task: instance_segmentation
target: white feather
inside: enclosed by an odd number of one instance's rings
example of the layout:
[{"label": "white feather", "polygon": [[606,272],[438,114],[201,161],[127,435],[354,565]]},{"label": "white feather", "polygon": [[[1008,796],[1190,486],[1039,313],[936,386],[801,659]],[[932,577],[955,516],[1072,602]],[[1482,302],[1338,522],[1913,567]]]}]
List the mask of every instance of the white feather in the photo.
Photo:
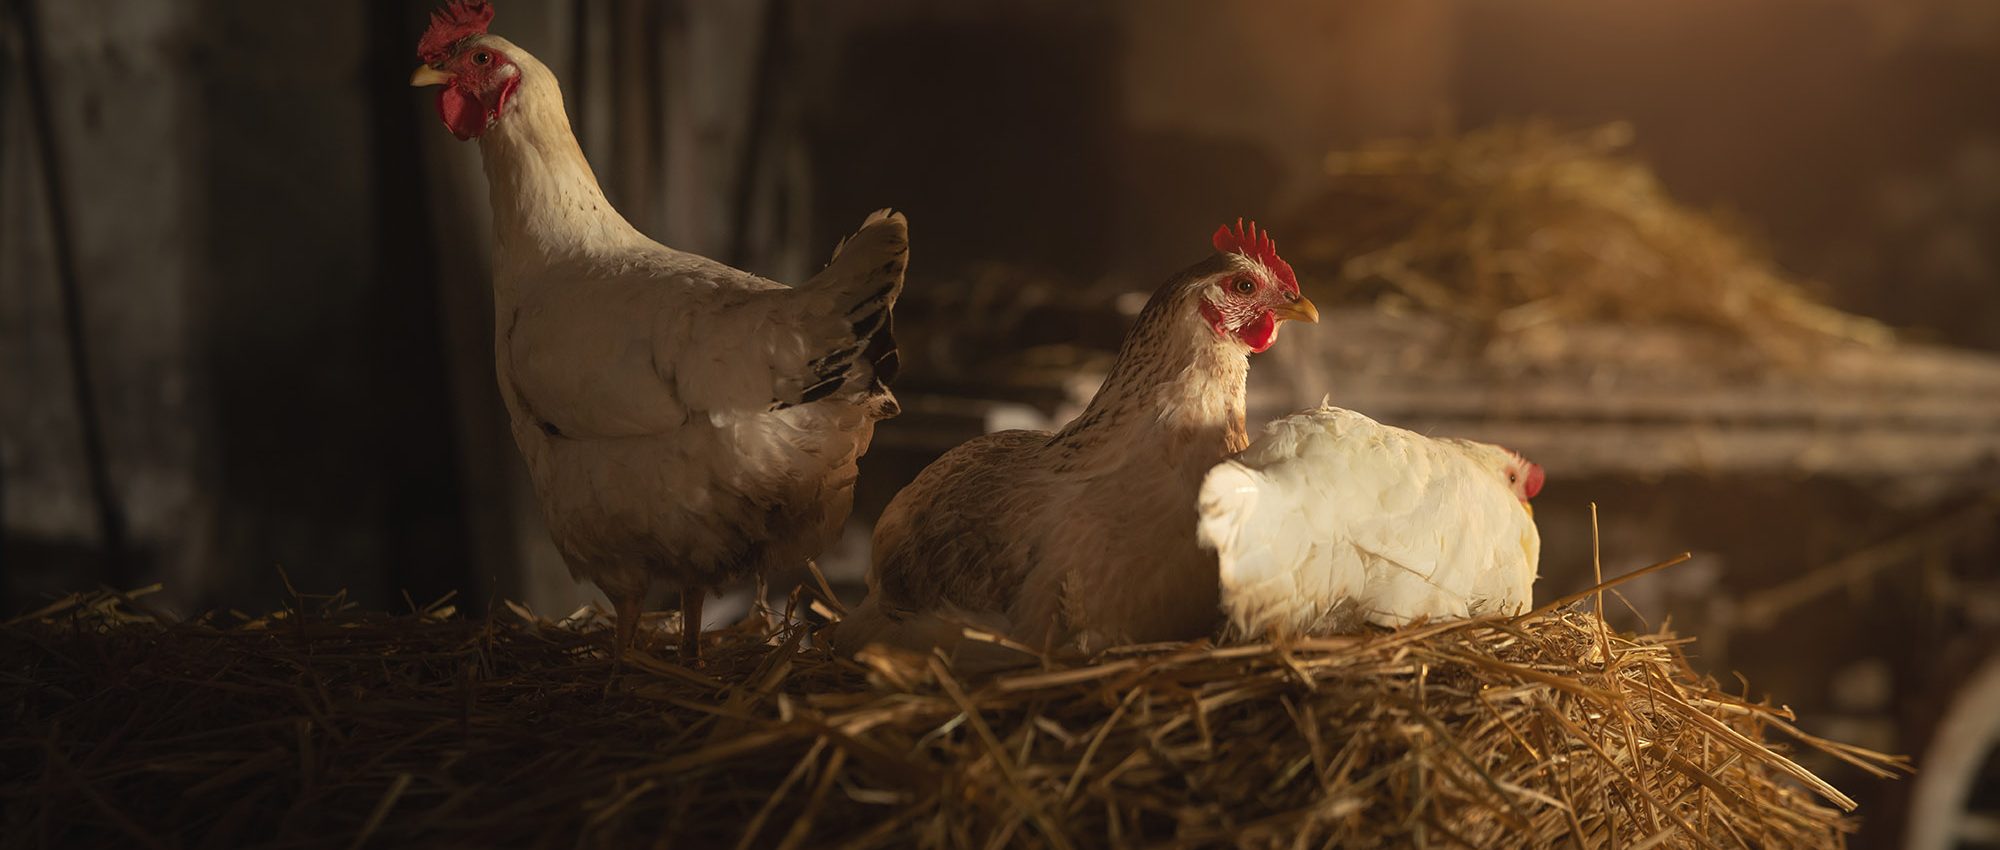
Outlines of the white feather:
[{"label": "white feather", "polygon": [[1199,531],[1202,543],[1218,553],[1222,605],[1234,629],[1245,635],[1293,634],[1351,627],[1360,622],[1399,627],[1419,618],[1459,618],[1489,613],[1517,613],[1528,608],[1539,556],[1539,537],[1531,516],[1505,478],[1506,450],[1462,441],[1434,440],[1339,408],[1323,407],[1274,421],[1249,449],[1209,471],[1201,491]]}]

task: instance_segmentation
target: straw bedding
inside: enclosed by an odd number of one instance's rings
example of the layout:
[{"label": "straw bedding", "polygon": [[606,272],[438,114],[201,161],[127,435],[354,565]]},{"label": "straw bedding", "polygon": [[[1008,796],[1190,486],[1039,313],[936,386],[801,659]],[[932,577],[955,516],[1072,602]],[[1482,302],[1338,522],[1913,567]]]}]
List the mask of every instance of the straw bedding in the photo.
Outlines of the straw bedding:
[{"label": "straw bedding", "polygon": [[812,644],[809,626],[784,615],[749,621],[713,637],[705,670],[688,670],[647,653],[613,666],[601,617],[590,611],[552,622],[513,608],[467,618],[442,605],[400,616],[360,611],[337,597],[302,597],[275,615],[173,621],[124,594],[79,594],[0,628],[6,714],[0,760],[5,842],[25,846],[283,847],[434,846],[923,847],[1828,846],[1840,843],[1849,801],[1763,741],[1767,733],[1886,774],[1901,762],[1800,733],[1785,710],[1743,700],[1690,671],[1675,638],[1611,633],[1589,612],[1570,609],[1281,645],[1139,647],[985,677],[960,676],[937,657],[837,660]]}]

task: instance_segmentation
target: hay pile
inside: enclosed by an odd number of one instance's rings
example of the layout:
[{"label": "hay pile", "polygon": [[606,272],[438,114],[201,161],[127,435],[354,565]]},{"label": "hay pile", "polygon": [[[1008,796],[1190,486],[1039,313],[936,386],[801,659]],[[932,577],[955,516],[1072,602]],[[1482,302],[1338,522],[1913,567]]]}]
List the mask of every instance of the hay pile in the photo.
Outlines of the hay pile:
[{"label": "hay pile", "polygon": [[1530,122],[1423,140],[1384,143],[1328,156],[1326,185],[1282,228],[1285,251],[1306,282],[1325,286],[1329,301],[1382,298],[1467,322],[1497,334],[1542,324],[1588,321],[1685,324],[1721,330],[1784,356],[1802,356],[1832,341],[1887,346],[1894,335],[1878,322],[1826,307],[1726,222],[1686,207],[1669,196],[1649,167],[1619,154],[1633,140],[1630,125],[1614,124],[1581,133],[1562,133],[1543,123]]},{"label": "hay pile", "polygon": [[1897,761],[1801,734],[1784,710],[1745,701],[1690,672],[1674,639],[1610,634],[1591,614],[1570,610],[1278,646],[1155,645],[983,680],[960,678],[939,659],[840,661],[808,646],[807,626],[747,624],[719,635],[701,672],[642,655],[615,674],[595,613],[551,623],[516,610],[465,619],[442,607],[396,616],[359,611],[337,598],[304,598],[278,615],[172,621],[119,594],[77,595],[0,629],[6,710],[0,791],[8,843],[49,846],[676,846],[680,847],[1593,846],[1825,847],[1840,844],[1848,799],[1760,741],[1768,731],[1886,775]]}]

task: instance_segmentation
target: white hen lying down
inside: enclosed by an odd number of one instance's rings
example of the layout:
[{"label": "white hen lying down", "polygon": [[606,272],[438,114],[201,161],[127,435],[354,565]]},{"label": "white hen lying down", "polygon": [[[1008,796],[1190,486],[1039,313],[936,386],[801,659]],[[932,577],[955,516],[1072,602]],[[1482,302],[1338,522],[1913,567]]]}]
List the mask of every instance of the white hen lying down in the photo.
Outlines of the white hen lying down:
[{"label": "white hen lying down", "polygon": [[1542,470],[1506,448],[1464,440],[1436,439],[1378,423],[1354,411],[1323,407],[1276,420],[1247,450],[1209,471],[1200,494],[1199,538],[1219,555],[1222,606],[1238,634],[1281,636],[1350,629],[1364,622],[1396,627],[1420,618],[1438,619],[1523,612],[1529,607],[1541,542],[1527,502],[1542,484]]}]

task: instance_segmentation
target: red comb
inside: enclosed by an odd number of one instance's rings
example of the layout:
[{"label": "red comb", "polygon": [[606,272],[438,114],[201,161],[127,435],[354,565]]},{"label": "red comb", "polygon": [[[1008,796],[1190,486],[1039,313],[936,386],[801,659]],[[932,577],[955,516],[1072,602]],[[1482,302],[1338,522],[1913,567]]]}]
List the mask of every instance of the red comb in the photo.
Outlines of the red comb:
[{"label": "red comb", "polygon": [[1292,292],[1299,292],[1299,286],[1291,266],[1279,256],[1274,242],[1266,232],[1260,232],[1254,222],[1249,223],[1246,229],[1243,219],[1239,218],[1233,231],[1227,223],[1220,227],[1213,236],[1213,244],[1216,250],[1225,253],[1239,253],[1264,265]]},{"label": "red comb", "polygon": [[426,64],[435,65],[449,57],[457,45],[465,39],[485,33],[494,13],[490,4],[484,0],[453,0],[445,6],[432,12],[430,24],[419,42],[418,55]]}]

